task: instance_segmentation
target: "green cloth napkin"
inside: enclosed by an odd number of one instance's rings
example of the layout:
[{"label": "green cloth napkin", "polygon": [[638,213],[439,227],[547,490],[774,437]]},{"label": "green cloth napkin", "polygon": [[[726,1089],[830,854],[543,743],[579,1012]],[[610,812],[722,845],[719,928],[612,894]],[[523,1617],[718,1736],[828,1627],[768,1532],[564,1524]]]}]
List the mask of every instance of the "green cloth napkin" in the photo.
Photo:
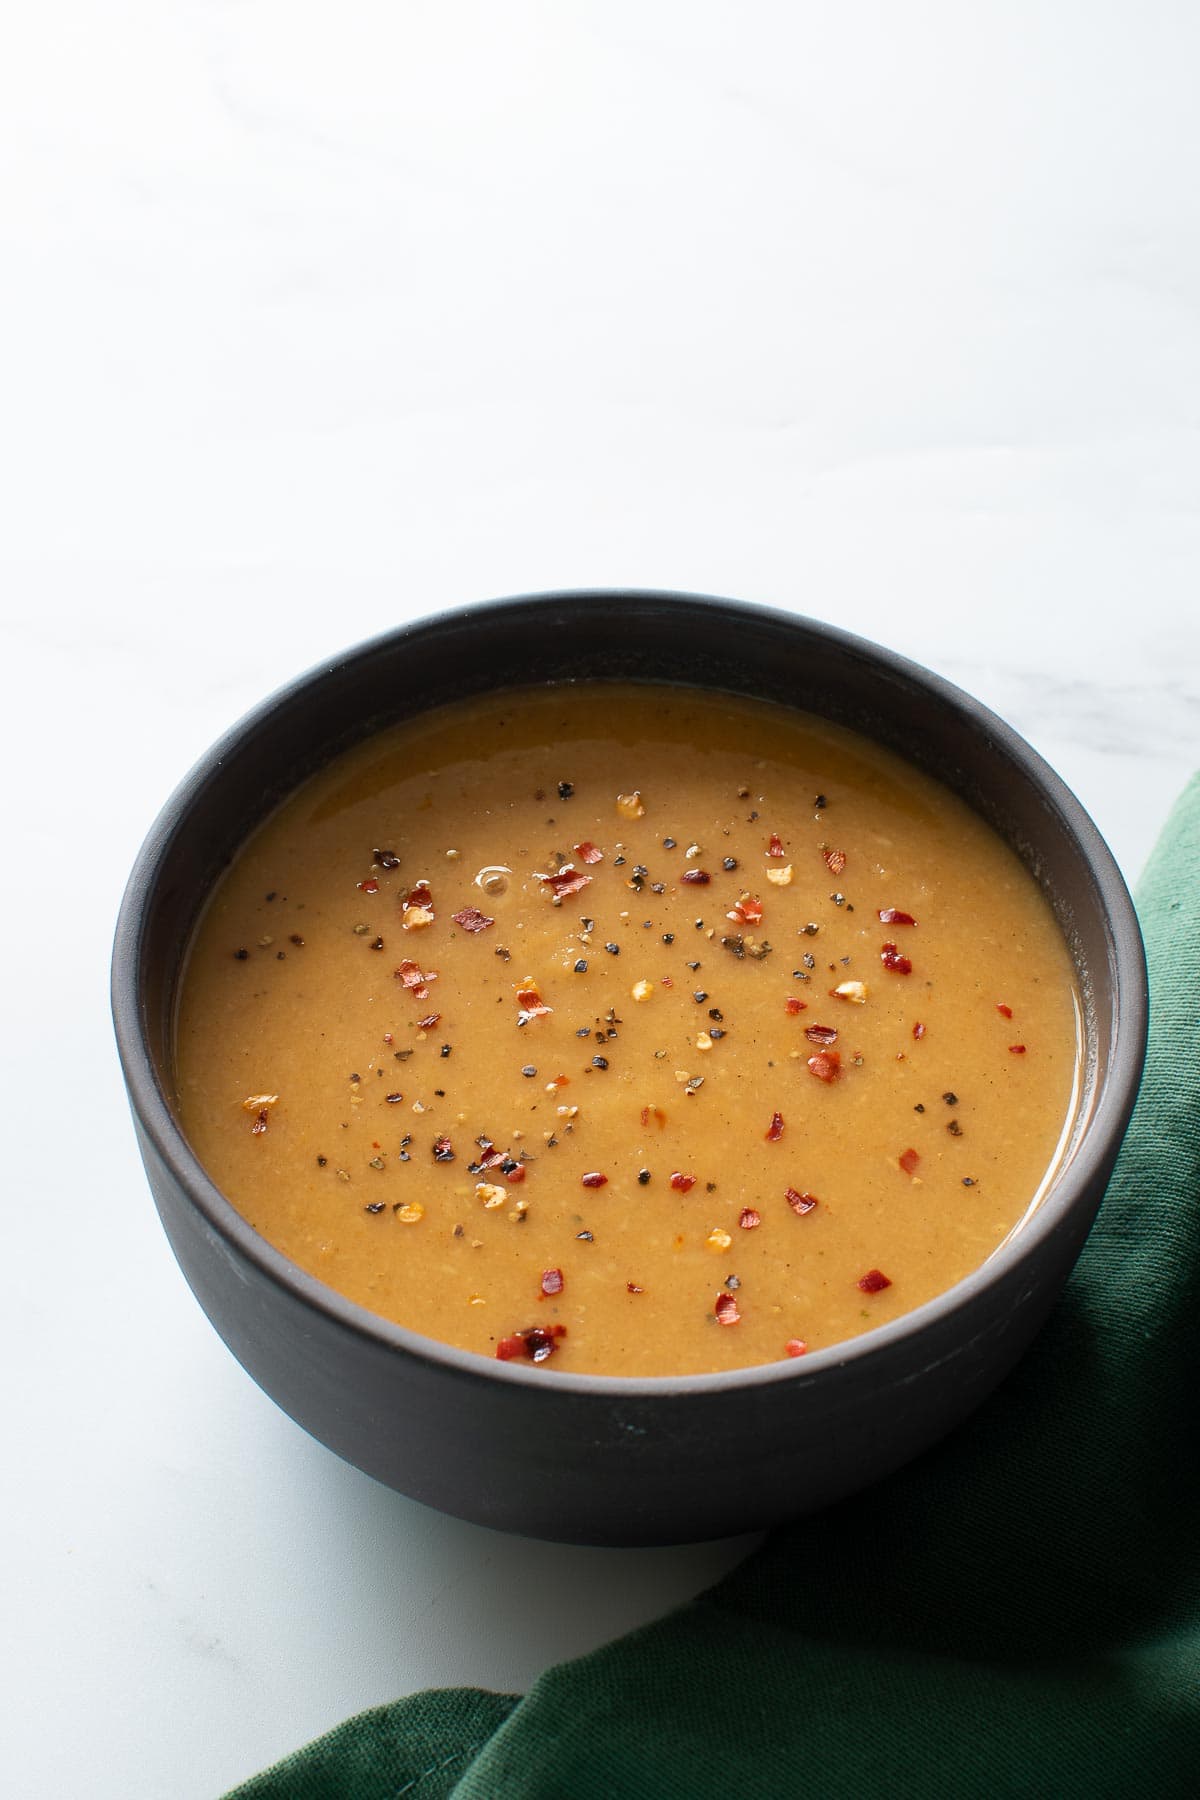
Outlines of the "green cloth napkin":
[{"label": "green cloth napkin", "polygon": [[1028,1357],[982,1410],[930,1454],[856,1499],[777,1531],[743,1566],[693,1603],[596,1653],[545,1672],[525,1698],[457,1690],[421,1694],[363,1714],[235,1790],[234,1800],[443,1800],[694,1800],[705,1795],[862,1800],[864,1796],[1059,1800],[1200,1795],[1200,776],[1179,801],[1138,891],[1153,988],[1150,1058],[1137,1111],[1095,1230],[1056,1310]]}]

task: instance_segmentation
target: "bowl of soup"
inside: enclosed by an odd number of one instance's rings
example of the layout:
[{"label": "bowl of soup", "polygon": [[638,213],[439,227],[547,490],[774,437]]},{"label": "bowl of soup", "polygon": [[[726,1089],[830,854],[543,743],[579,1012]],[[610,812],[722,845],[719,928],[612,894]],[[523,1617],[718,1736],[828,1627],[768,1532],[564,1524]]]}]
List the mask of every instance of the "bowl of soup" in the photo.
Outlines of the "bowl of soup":
[{"label": "bowl of soup", "polygon": [[483,1525],[587,1543],[667,1543],[744,1532],[826,1506],[898,1467],[954,1427],[1003,1377],[1036,1334],[1086,1239],[1132,1109],[1145,1050],[1147,977],[1135,915],[1114,861],[1079,803],[1026,743],[977,702],[895,654],[796,615],[704,596],[586,591],[503,600],[433,616],[350,651],[270,698],[219,742],[168,801],[133,870],[118,926],[112,978],[117,1036],[140,1148],[164,1227],[193,1292],[238,1360],[295,1420],[340,1455],[397,1490]]}]

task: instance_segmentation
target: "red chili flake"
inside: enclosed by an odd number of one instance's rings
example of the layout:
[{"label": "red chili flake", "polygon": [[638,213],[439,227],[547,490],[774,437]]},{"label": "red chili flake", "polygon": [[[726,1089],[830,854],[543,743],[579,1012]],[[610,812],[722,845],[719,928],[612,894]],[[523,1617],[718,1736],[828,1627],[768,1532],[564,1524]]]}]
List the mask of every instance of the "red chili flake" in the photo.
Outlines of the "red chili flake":
[{"label": "red chili flake", "polygon": [[778,1111],[774,1111],[771,1118],[770,1124],[765,1135],[766,1141],[776,1142],[782,1138],[784,1131],[784,1120],[782,1114]]},{"label": "red chili flake", "polygon": [[551,1082],[547,1083],[547,1088],[560,1089],[570,1084],[570,1077],[564,1074],[560,1074],[553,1078]]},{"label": "red chili flake", "polygon": [[791,1209],[799,1216],[803,1216],[815,1209],[819,1203],[817,1197],[807,1193],[801,1193],[790,1187],[785,1191],[785,1197]]},{"label": "red chili flake", "polygon": [[1013,1011],[1012,1007],[1004,1003],[996,1003],[996,1010],[1004,1017],[1010,1020],[1013,1016]]},{"label": "red chili flake", "polygon": [[738,1222],[740,1228],[744,1230],[750,1230],[758,1228],[761,1224],[761,1216],[756,1209],[748,1207],[741,1210]]},{"label": "red chili flake", "polygon": [[792,1358],[804,1355],[808,1349],[805,1341],[793,1338],[788,1340],[785,1345],[785,1354]]},{"label": "red chili flake", "polygon": [[840,1053],[836,1050],[819,1051],[807,1060],[809,1072],[818,1079],[828,1083],[834,1082],[840,1076]]},{"label": "red chili flake", "polygon": [[677,1191],[686,1193],[695,1185],[697,1178],[694,1174],[676,1171],[669,1176],[669,1186]]},{"label": "red chili flake", "polygon": [[790,996],[784,1000],[784,1009],[786,1014],[794,1016],[807,1009],[807,1003],[798,997]]},{"label": "red chili flake", "polygon": [[443,1162],[454,1160],[454,1153],[450,1137],[443,1135],[435,1137],[433,1148],[433,1154],[436,1161]]},{"label": "red chili flake", "polygon": [[912,1035],[914,1039],[919,1040],[926,1034],[927,1026],[923,1023],[919,1022],[915,1022],[912,1028]]},{"label": "red chili flake", "polygon": [[909,1176],[913,1176],[921,1160],[919,1153],[914,1148],[908,1148],[899,1157],[899,1165],[902,1171]]},{"label": "red chili flake", "polygon": [[269,1112],[265,1108],[259,1110],[251,1127],[251,1135],[262,1135],[268,1130]]},{"label": "red chili flake", "polygon": [[916,924],[915,918],[907,912],[891,907],[878,910],[878,917],[881,923],[896,925],[912,926]]},{"label": "red chili flake", "polygon": [[768,857],[783,859],[786,853],[782,840],[778,833],[773,833],[770,837],[766,853]]},{"label": "red chili flake", "polygon": [[541,1278],[541,1291],[543,1296],[550,1297],[560,1294],[564,1288],[564,1278],[561,1269],[555,1268],[543,1271]]},{"label": "red chili flake", "polygon": [[626,1291],[632,1295],[643,1294],[644,1288],[640,1285],[630,1281],[626,1283]]},{"label": "red chili flake", "polygon": [[737,1304],[736,1297],[731,1293],[727,1292],[718,1295],[714,1305],[714,1310],[718,1324],[725,1326],[731,1326],[739,1322],[741,1316]]},{"label": "red chili flake", "polygon": [[418,1029],[427,1030],[434,1028],[439,1022],[441,1017],[440,1013],[435,1012],[423,1018],[418,1021]]},{"label": "red chili flake", "polygon": [[877,1269],[871,1269],[858,1280],[857,1285],[860,1290],[868,1294],[872,1294],[882,1291],[892,1285],[890,1278]]},{"label": "red chili flake", "polygon": [[467,907],[452,915],[452,920],[468,933],[477,934],[494,925],[494,919],[485,915],[477,908]]},{"label": "red chili flake", "polygon": [[390,1032],[385,1032],[383,1035],[383,1041],[389,1046],[394,1043],[394,1035]]},{"label": "red chili flake", "polygon": [[595,864],[603,859],[604,851],[589,840],[585,840],[574,846],[575,852],[585,864]]},{"label": "red chili flake", "polygon": [[552,1325],[544,1328],[535,1327],[524,1333],[527,1352],[535,1363],[539,1363],[547,1359],[554,1351],[557,1339],[566,1334],[566,1327],[559,1325]]},{"label": "red chili flake", "polygon": [[367,894],[373,894],[379,891],[379,883],[375,878],[371,877],[361,881],[356,884],[357,888]]},{"label": "red chili flake", "polygon": [[600,1188],[607,1184],[609,1178],[603,1172],[591,1171],[582,1175],[581,1184],[588,1188]]},{"label": "red chili flake", "polygon": [[1014,1044],[1009,1046],[1010,1053],[1017,1055],[1022,1055],[1026,1054],[1026,1046],[1023,1044]]},{"label": "red chili flake", "polygon": [[553,874],[535,873],[532,878],[544,884],[546,889],[556,896],[566,896],[576,893],[591,883],[593,878],[589,875],[576,870],[572,865],[568,864]]},{"label": "red chili flake", "polygon": [[809,1041],[822,1046],[829,1046],[836,1042],[838,1037],[838,1029],[828,1026],[815,1024],[805,1028],[805,1036]]},{"label": "red chili flake", "polygon": [[554,1352],[557,1340],[567,1335],[565,1326],[556,1323],[527,1328],[498,1341],[495,1354],[501,1360],[511,1360],[522,1355],[527,1356],[537,1364],[545,1360]]},{"label": "red chili flake", "polygon": [[882,947],[880,953],[881,961],[888,970],[901,974],[910,974],[912,969],[911,959],[899,952],[894,942],[886,942]]},{"label": "red chili flake", "polygon": [[689,868],[684,871],[680,879],[684,884],[695,885],[706,885],[710,883],[712,877],[707,871],[697,868]]},{"label": "red chili flake", "polygon": [[423,975],[418,964],[410,959],[405,959],[393,973],[407,990],[411,991],[415,999],[424,1000],[428,998],[428,983],[436,978],[436,972],[430,971],[427,975]]},{"label": "red chili flake", "polygon": [[727,912],[726,917],[733,922],[741,924],[759,924],[763,917],[763,905],[762,900],[747,893],[742,895],[738,902]]},{"label": "red chili flake", "polygon": [[842,849],[828,848],[822,852],[824,860],[831,874],[836,877],[842,873],[847,863],[847,855]]},{"label": "red chili flake", "polygon": [[640,1113],[642,1127],[645,1127],[653,1116],[660,1129],[665,1125],[667,1116],[664,1110],[656,1106],[643,1106]]},{"label": "red chili flake", "polygon": [[518,1161],[514,1167],[506,1171],[506,1180],[511,1185],[518,1185],[526,1179],[526,1166]]},{"label": "red chili flake", "polygon": [[529,986],[517,990],[516,997],[519,1008],[518,1024],[523,1024],[531,1019],[551,1013],[554,1010],[544,1003],[536,986]]},{"label": "red chili flake", "polygon": [[433,900],[429,882],[422,880],[414,886],[403,903],[405,907],[418,907],[433,911]]}]

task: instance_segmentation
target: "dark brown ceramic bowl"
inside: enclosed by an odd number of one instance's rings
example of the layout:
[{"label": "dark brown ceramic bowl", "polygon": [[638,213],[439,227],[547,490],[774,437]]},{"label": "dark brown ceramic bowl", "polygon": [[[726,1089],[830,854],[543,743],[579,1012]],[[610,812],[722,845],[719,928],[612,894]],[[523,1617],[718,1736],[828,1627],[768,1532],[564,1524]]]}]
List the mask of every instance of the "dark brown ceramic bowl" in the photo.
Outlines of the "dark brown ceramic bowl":
[{"label": "dark brown ceramic bowl", "polygon": [[[1134,1103],[1146,1045],[1147,991],[1141,940],[1127,890],[1096,828],[1061,781],[1014,732],[978,703],[918,666],[834,629],[773,610],[710,598],[646,592],[578,592],[511,599],[433,616],[349,652],[276,694],[234,728],[186,778],[155,823],[130,879],[116,934],[112,989],[117,1036],[142,1156],[171,1245],[200,1303],[242,1365],[293,1418],[340,1455],[401,1492],[477,1522],[529,1535],[599,1544],[650,1544],[709,1538],[771,1524],[828,1504],[893,1470],[951,1429],[992,1390],[1031,1342],[1076,1260],[1099,1204]],[[720,1374],[636,1380],[587,1376],[490,1360],[428,1339],[368,1313],[291,1264],[245,1222],[204,1173],[181,1130],[174,1098],[172,1019],[182,956],[205,897],[248,833],[300,780],[366,734],[424,708],[500,687],[585,677],[669,681],[765,698],[832,718],[900,752],[966,799],[1016,850],[1051,899],[1075,962],[1085,1014],[1086,1068],[1082,1100],[1064,1167],[1035,1214],[979,1271],[927,1305],[852,1342],[791,1361]]]}]

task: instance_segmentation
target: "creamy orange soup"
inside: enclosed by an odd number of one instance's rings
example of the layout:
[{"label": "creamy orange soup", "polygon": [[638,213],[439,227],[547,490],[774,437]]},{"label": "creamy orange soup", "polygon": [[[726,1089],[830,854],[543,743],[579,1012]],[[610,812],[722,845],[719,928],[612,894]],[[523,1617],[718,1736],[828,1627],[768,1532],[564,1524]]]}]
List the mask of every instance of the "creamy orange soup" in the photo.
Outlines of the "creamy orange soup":
[{"label": "creamy orange soup", "polygon": [[1077,1010],[1070,957],[1040,891],[1012,853],[957,799],[892,755],[849,733],[784,709],[680,689],[587,684],[503,695],[432,713],[362,744],[298,790],[251,839],[213,894],[189,954],[178,1017],[178,1095],[186,1131],[211,1176],[256,1229],[289,1258],[366,1308],[425,1334],[491,1357],[530,1359],[546,1369],[634,1376],[709,1371],[797,1356],[857,1335],[927,1301],[979,1266],[1037,1204],[1069,1124],[1078,1067]]}]

